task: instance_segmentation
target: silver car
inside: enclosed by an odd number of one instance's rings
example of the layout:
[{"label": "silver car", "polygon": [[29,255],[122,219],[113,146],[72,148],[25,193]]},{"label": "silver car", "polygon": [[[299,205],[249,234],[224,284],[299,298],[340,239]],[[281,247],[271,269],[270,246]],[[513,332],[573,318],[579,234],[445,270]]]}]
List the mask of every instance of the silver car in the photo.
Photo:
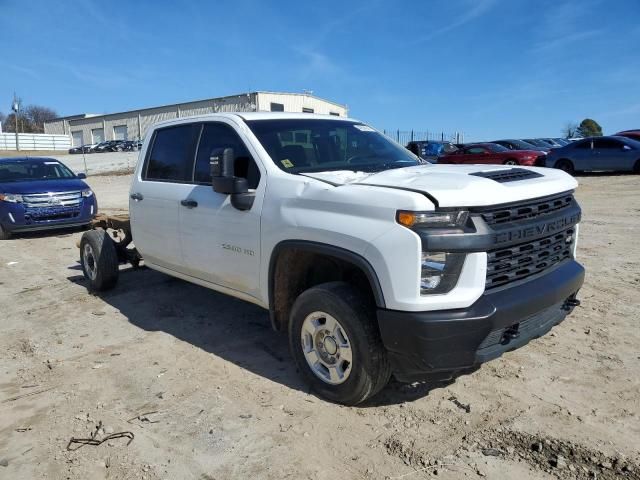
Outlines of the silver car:
[{"label": "silver car", "polygon": [[571,143],[563,147],[552,149],[545,160],[545,166],[557,168],[570,173],[577,171],[632,171],[640,173],[640,142],[620,136],[602,136],[582,139]]}]

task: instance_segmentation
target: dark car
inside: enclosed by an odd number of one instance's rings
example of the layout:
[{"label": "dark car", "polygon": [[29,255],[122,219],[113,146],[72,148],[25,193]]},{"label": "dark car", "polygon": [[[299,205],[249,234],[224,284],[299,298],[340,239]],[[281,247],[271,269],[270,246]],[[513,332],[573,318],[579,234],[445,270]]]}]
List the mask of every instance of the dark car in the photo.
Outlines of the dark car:
[{"label": "dark car", "polygon": [[110,152],[123,151],[123,146],[124,140],[110,140],[102,142],[95,147],[93,151],[100,153],[106,152]]},{"label": "dark car", "polygon": [[407,144],[406,148],[416,155],[425,160],[436,163],[438,159],[442,155],[456,151],[458,148],[453,143],[445,141],[412,141]]},{"label": "dark car", "polygon": [[531,166],[540,164],[544,155],[540,151],[532,150],[511,150],[493,143],[466,144],[463,148],[455,152],[440,157],[438,163],[455,164],[493,164],[516,165],[524,165]]},{"label": "dark car", "polygon": [[546,159],[544,166],[558,168],[572,174],[577,171],[633,171],[640,174],[640,142],[623,136],[603,136],[587,138],[573,142],[566,146],[552,150]]},{"label": "dark car", "polygon": [[627,130],[616,133],[615,136],[621,136],[629,138],[633,140],[640,141],[640,129],[635,129],[637,130]]},{"label": "dark car", "polygon": [[550,147],[542,147],[531,144],[522,140],[514,139],[508,139],[504,140],[500,140],[489,142],[500,145],[510,150],[531,150],[538,151],[546,153],[550,151]]},{"label": "dark car", "polygon": [[0,158],[0,239],[8,239],[13,233],[54,228],[86,226],[97,212],[97,203],[95,195],[83,179],[87,177],[83,174],[76,175],[67,167],[56,159],[35,157]]},{"label": "dark car", "polygon": [[538,138],[534,138],[536,139],[521,139],[524,141],[538,147],[553,149],[558,147],[546,140]]},{"label": "dark car", "polygon": [[68,150],[68,154],[73,154],[90,153],[94,151],[93,149],[99,144],[87,144],[89,145],[84,145],[76,147],[74,147]]}]

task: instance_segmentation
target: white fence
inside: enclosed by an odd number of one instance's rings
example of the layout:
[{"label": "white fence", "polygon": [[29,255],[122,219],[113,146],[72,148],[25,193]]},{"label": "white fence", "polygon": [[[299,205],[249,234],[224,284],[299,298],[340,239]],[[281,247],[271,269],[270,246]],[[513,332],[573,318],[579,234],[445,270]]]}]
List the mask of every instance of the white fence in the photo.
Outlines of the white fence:
[{"label": "white fence", "polygon": [[[71,148],[71,138],[67,135],[37,134],[21,133],[19,137],[20,150],[60,150],[65,151]],[[16,138],[15,133],[0,133],[0,150],[16,150]]]}]

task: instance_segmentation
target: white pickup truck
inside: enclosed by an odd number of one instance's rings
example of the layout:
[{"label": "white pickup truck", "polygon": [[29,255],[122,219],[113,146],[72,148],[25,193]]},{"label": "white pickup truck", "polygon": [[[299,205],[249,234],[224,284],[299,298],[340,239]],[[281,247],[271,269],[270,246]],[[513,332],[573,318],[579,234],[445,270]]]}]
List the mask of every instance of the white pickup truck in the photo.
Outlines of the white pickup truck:
[{"label": "white pickup truck", "polygon": [[[148,267],[267,308],[274,329],[288,333],[292,357],[304,378],[322,397],[345,404],[358,404],[383,389],[392,374],[400,381],[448,380],[546,333],[580,303],[576,296],[583,283],[584,269],[575,259],[580,209],[572,194],[578,183],[570,176],[556,169],[477,165],[453,166],[424,165],[416,156],[364,123],[352,119],[306,114],[268,113],[228,113],[185,118],[156,124],[146,137],[130,189],[130,216],[99,216],[81,241],[81,263],[91,288],[99,291],[115,286],[120,262],[143,263]],[[122,232],[115,241],[111,229]]]}]

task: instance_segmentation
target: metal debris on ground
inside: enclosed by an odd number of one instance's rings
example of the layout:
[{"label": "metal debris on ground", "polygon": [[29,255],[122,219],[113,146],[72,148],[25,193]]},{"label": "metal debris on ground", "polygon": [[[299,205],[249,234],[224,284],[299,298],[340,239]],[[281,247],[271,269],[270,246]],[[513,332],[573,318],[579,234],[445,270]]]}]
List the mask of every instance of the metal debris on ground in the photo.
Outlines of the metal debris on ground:
[{"label": "metal debris on ground", "polygon": [[463,410],[467,413],[470,413],[471,409],[471,405],[469,404],[464,404],[458,400],[456,396],[452,396],[447,399],[452,402],[459,408]]},{"label": "metal debris on ground", "polygon": [[[103,425],[101,420],[96,427],[90,438],[80,438],[72,437],[67,445],[67,451],[75,451],[86,445],[98,446],[107,441],[119,438],[128,438],[127,446],[133,441],[134,437],[133,432],[127,431],[118,432],[107,435],[100,439],[97,438],[99,432],[102,431]],[[78,444],[75,448],[71,448],[73,444]]]}]

